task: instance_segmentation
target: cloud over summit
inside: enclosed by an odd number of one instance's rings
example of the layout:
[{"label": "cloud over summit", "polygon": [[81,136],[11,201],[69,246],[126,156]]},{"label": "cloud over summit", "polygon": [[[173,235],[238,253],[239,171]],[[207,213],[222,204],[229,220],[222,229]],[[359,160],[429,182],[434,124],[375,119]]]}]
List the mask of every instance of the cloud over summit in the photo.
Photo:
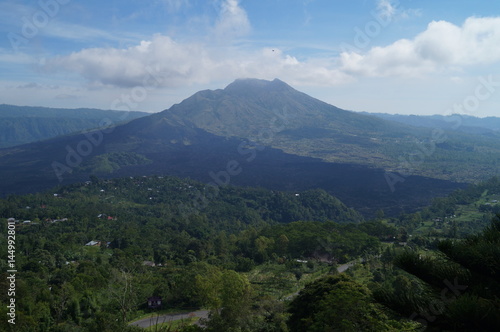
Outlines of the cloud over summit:
[{"label": "cloud over summit", "polygon": [[[445,21],[434,21],[428,24],[427,29],[412,39],[400,39],[385,47],[374,47],[365,52],[342,52],[338,58],[308,59],[300,61],[278,49],[272,51],[267,49],[249,51],[230,45],[222,45],[215,43],[178,42],[166,35],[157,34],[147,41],[142,41],[137,45],[126,49],[106,48],[97,48],[85,49],[67,56],[52,58],[48,63],[48,68],[56,68],[79,73],[90,82],[125,87],[140,85],[145,75],[149,74],[152,68],[162,80],[164,86],[172,87],[240,77],[278,77],[302,84],[336,85],[362,76],[377,77],[393,76],[414,77],[451,70],[465,66],[481,65],[500,61],[500,17],[469,17],[461,27]],[[220,14],[213,30],[216,36],[227,35],[235,38],[248,33],[251,27],[245,12],[235,0],[227,0],[222,5]]]}]

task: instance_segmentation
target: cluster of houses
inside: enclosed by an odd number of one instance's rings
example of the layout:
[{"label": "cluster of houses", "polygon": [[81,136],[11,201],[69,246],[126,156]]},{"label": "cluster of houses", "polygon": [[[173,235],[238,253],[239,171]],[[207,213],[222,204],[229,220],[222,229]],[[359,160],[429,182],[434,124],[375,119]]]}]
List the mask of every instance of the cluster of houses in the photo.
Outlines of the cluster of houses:
[{"label": "cluster of houses", "polygon": [[98,240],[93,240],[85,244],[85,246],[104,246],[109,247],[111,244],[111,242],[106,242]]},{"label": "cluster of houses", "polygon": [[14,218],[9,218],[8,217],[7,222],[11,224],[13,223],[17,225],[22,224],[30,224],[33,222],[30,220],[26,220],[22,221]]},{"label": "cluster of houses", "polygon": [[101,219],[110,220],[117,220],[117,218],[112,216],[108,216],[107,214],[102,213],[97,215],[97,218]]}]

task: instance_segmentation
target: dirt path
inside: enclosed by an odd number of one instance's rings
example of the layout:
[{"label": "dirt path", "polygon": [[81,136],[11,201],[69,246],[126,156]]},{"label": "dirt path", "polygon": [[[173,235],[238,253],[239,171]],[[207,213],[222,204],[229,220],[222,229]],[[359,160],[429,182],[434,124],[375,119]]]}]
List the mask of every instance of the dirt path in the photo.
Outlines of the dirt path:
[{"label": "dirt path", "polygon": [[166,314],[158,316],[154,316],[136,321],[128,324],[132,326],[137,326],[142,328],[146,328],[154,325],[173,321],[190,318],[192,317],[207,318],[209,311],[207,310],[192,311],[194,312],[171,314]]}]

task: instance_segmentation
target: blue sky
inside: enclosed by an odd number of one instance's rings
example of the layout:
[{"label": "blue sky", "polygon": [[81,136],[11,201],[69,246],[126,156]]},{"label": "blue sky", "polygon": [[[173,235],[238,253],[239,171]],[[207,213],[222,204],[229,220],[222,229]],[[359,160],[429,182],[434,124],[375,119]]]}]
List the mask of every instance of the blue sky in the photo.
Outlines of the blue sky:
[{"label": "blue sky", "polygon": [[297,89],[341,108],[359,111],[411,114],[443,114],[459,113],[478,116],[500,116],[500,2],[488,0],[471,1],[389,0],[135,0],[85,1],[61,0],[20,1],[0,1],[0,103],[55,107],[141,110],[151,112],[161,111],[200,90],[221,88],[238,78],[281,79]]}]

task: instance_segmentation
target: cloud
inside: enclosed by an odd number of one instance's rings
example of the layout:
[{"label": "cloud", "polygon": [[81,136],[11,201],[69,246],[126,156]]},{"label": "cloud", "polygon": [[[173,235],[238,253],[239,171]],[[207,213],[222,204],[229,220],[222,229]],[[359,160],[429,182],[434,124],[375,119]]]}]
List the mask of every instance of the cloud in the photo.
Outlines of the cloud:
[{"label": "cloud", "polygon": [[394,7],[390,0],[379,0],[377,4],[377,9],[380,16],[385,19],[391,18],[395,15],[396,11],[397,11],[395,5]]},{"label": "cloud", "polygon": [[264,49],[253,51],[241,50],[231,47],[213,47],[205,44],[189,43],[179,43],[167,36],[157,34],[150,41],[143,41],[136,45],[127,49],[107,48],[99,48],[87,49],[65,56],[48,59],[44,68],[48,71],[56,71],[61,70],[79,73],[93,85],[105,85],[121,87],[143,86],[146,79],[151,84],[167,87],[177,87],[195,84],[201,84],[219,80],[228,80],[241,77],[248,77],[273,78],[278,77],[302,84],[320,82],[328,85],[337,84],[348,77],[332,67],[329,59],[309,61],[301,61],[290,55],[285,54],[278,49]]},{"label": "cloud", "polygon": [[224,0],[221,4],[221,10],[214,28],[215,37],[219,39],[226,40],[245,35],[250,31],[250,23],[245,10],[239,6],[239,0]]},{"label": "cloud", "polygon": [[397,0],[378,0],[377,5],[377,15],[384,20],[387,21],[398,19],[403,19],[408,18],[412,16],[421,16],[421,9],[407,9],[400,7],[400,2]]},{"label": "cloud", "polygon": [[[246,13],[237,0],[223,0],[221,4],[219,15],[205,42],[180,42],[169,36],[157,34],[148,40],[144,40],[129,48],[89,48],[67,55],[48,59],[42,67],[46,72],[66,71],[78,73],[88,81],[92,87],[109,86],[128,88],[144,85],[145,81],[156,86],[169,87],[178,87],[195,84],[205,84],[212,81],[225,81],[243,77],[275,78],[279,77],[292,83],[330,85],[348,81],[348,76],[335,69],[331,62],[336,60],[329,59],[299,60],[291,55],[285,54],[279,49],[265,49],[250,50],[234,46],[232,40],[248,33],[251,27]],[[214,38],[224,38],[225,43],[213,43]]]},{"label": "cloud", "polygon": [[494,63],[500,61],[500,17],[487,17],[481,18],[469,17],[461,27],[445,21],[433,21],[428,25],[426,30],[418,35],[413,40],[403,39],[399,40],[385,47],[374,47],[364,54],[357,52],[343,52],[340,58],[341,70],[352,75],[373,76],[420,76],[433,72],[451,70],[465,66],[482,65]]},{"label": "cloud", "polygon": [[[42,67],[47,72],[63,71],[77,73],[87,80],[92,87],[109,86],[128,88],[145,85],[144,81],[153,76],[155,86],[166,87],[179,87],[228,80],[243,77],[273,78],[278,77],[296,85],[331,86],[353,81],[361,76],[378,77],[396,76],[416,77],[438,72],[452,72],[452,76],[463,66],[481,65],[500,61],[500,17],[470,17],[460,26],[444,21],[432,21],[425,30],[412,39],[400,39],[385,47],[374,47],[365,52],[359,51],[344,51],[337,57],[313,57],[300,59],[279,49],[256,49],[243,44],[240,38],[251,32],[251,26],[246,12],[237,0],[221,0],[217,18],[207,30],[205,38],[193,41],[179,40],[164,34],[157,34],[138,42],[127,48],[89,48],[70,54],[48,59]],[[377,5],[381,15],[392,18],[407,12],[388,0],[380,0]],[[188,1],[166,1],[173,6],[186,6]],[[83,31],[81,37],[101,33],[98,31]]]},{"label": "cloud", "polygon": [[201,45],[193,44],[179,44],[167,36],[155,35],[151,41],[142,41],[137,45],[126,49],[108,48],[92,48],[73,53],[68,56],[57,57],[47,60],[45,69],[54,71],[63,69],[67,71],[76,72],[80,74],[90,82],[123,87],[130,87],[141,85],[144,79],[153,69],[157,76],[161,77],[164,86],[174,86],[180,84],[185,84],[191,80],[199,81],[204,66],[210,66],[210,59],[206,56],[205,51]]}]

